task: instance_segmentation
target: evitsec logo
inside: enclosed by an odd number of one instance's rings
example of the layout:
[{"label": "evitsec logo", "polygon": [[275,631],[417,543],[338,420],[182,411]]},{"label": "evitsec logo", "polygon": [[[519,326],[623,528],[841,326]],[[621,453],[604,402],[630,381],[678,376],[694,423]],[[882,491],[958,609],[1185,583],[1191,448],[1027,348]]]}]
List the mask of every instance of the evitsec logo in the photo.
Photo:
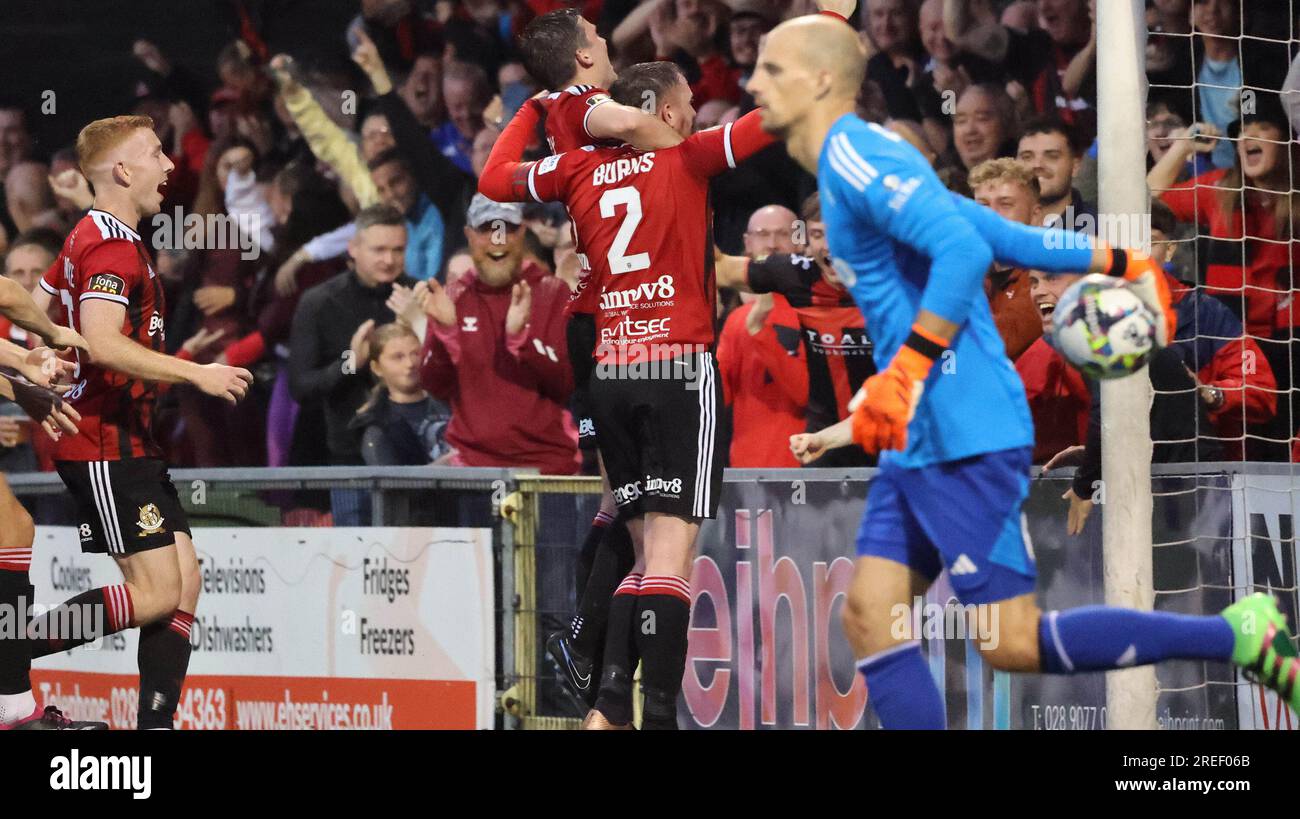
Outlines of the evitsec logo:
[{"label": "evitsec logo", "polygon": [[633,319],[625,316],[612,327],[601,327],[600,340],[602,344],[609,342],[614,339],[623,339],[627,340],[640,339],[648,340],[652,338],[662,337],[668,334],[671,317],[665,317],[649,319]]}]

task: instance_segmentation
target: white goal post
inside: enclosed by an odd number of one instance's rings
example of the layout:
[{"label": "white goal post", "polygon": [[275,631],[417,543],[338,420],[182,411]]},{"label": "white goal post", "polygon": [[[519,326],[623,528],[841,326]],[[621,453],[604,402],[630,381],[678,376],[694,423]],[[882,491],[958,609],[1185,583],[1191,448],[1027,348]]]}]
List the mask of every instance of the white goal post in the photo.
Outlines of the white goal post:
[{"label": "white goal post", "polygon": [[[1143,0],[1097,0],[1097,61],[1099,236],[1118,246],[1131,244],[1136,236],[1149,245],[1149,231],[1134,229],[1149,215],[1149,195],[1146,182],[1145,61],[1146,24]],[[1132,377],[1102,382],[1102,510],[1105,598],[1106,604],[1151,611],[1154,603],[1153,579],[1150,409],[1153,391],[1146,368]],[[1156,725],[1156,679],[1154,665],[1107,673],[1107,727],[1121,729],[1154,729]],[[1118,229],[1128,235],[1106,236],[1101,233]]]}]

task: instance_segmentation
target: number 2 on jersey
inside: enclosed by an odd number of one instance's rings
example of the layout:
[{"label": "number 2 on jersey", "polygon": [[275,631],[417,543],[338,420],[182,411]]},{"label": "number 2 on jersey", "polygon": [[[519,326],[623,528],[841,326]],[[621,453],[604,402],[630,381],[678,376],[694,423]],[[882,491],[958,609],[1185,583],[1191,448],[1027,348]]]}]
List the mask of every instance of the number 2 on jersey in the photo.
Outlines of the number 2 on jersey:
[{"label": "number 2 on jersey", "polygon": [[642,218],[642,205],[639,191],[634,186],[606,190],[599,199],[600,214],[603,219],[615,217],[617,206],[622,205],[626,207],[626,212],[607,255],[611,276],[650,268],[650,257],[647,251],[631,255],[625,255],[633,235]]}]

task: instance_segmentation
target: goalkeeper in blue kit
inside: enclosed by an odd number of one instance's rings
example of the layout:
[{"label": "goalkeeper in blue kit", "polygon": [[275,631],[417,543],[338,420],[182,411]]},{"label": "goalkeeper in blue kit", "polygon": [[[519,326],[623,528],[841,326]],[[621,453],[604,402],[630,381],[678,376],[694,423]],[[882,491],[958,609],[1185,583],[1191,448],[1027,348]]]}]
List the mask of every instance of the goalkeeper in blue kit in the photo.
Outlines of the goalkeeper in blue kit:
[{"label": "goalkeeper in blue kit", "polygon": [[992,260],[1049,273],[1099,272],[1122,277],[1155,316],[1159,347],[1174,337],[1174,315],[1162,275],[1147,256],[1061,235],[1015,224],[945,189],[920,153],[892,132],[857,118],[853,108],[866,66],[854,31],[825,15],[788,20],[769,34],[747,88],[762,111],[763,128],[785,139],[790,155],[817,178],[833,265],[866,318],[878,369],[854,399],[851,418],[817,433],[793,436],[792,448],[803,461],[852,442],[881,457],[857,539],[858,558],[842,620],[882,726],[889,728],[944,728],[944,706],[916,637],[899,628],[897,612],[923,593],[945,567],[961,603],[997,608],[985,622],[1000,624],[1000,632],[978,647],[997,670],[1064,674],[1113,669],[1177,658],[1233,662],[1295,707],[1300,707],[1300,660],[1275,600],[1265,595],[1248,596],[1216,616],[1189,616],[1098,606],[1043,612],[1035,603],[1036,565],[1021,509],[1029,489],[1033,427],[1023,387],[997,331],[981,284]]}]

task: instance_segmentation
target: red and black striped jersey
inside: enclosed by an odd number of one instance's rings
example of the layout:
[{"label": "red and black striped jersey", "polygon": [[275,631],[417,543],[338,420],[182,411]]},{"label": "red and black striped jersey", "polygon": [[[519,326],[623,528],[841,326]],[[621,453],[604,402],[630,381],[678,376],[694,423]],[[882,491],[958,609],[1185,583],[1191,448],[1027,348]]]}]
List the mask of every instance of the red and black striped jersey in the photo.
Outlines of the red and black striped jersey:
[{"label": "red and black striped jersey", "polygon": [[772,143],[773,138],[762,132],[756,111],[733,124],[697,133],[674,147],[645,153],[628,146],[599,148],[590,146],[523,165],[513,178],[525,184],[534,201],[564,201],[589,257],[598,339],[595,358],[602,362],[678,357],[672,348],[695,344],[709,349],[714,343],[715,296],[708,179]]},{"label": "red and black striped jersey", "polygon": [[[41,279],[40,286],[60,300],[63,323],[80,332],[82,304],[93,298],[119,303],[126,309],[121,332],[137,343],[161,353],[164,347],[164,290],[143,240],[133,229],[106,211],[90,209],[67,236],[62,251]],[[116,460],[163,455],[150,432],[158,386],[98,366],[79,354],[74,378],[77,383],[64,397],[82,415],[78,435],[64,435],[55,448],[55,459],[70,461]]]},{"label": "red and black striped jersey", "polygon": [[573,85],[561,91],[553,92],[540,99],[545,115],[544,127],[551,153],[556,154],[600,143],[586,128],[591,111],[600,105],[612,101],[606,89],[588,85]]},{"label": "red and black striped jersey", "polygon": [[[594,138],[588,130],[588,120],[591,112],[600,105],[612,101],[606,89],[588,85],[572,85],[562,91],[554,92],[540,99],[545,113],[544,127],[548,144],[552,154],[559,154],[591,145],[610,144]],[[595,313],[595,291],[589,287],[591,268],[581,237],[571,217],[571,228],[580,265],[576,288],[567,305],[568,312],[588,314]]]}]

